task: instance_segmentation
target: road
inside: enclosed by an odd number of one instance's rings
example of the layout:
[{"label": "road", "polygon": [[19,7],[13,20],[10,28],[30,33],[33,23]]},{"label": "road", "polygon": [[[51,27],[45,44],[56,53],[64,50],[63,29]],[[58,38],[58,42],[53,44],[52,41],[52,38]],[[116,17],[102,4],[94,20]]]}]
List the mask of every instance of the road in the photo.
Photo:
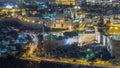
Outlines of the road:
[{"label": "road", "polygon": [[[80,63],[74,64],[76,63],[70,62],[65,62],[65,60],[63,61],[61,61],[57,59],[49,58],[51,59],[45,58],[34,57],[30,58],[21,58],[19,59],[30,61],[39,62],[39,64],[42,60],[43,61],[51,63],[54,63],[56,65],[58,63],[59,64],[63,64],[61,63],[67,64],[69,64],[67,63],[78,65],[76,66],[80,65],[84,67],[86,66],[90,68],[93,68],[91,67],[96,68],[120,68],[120,66],[106,66],[94,65],[90,66],[92,65],[85,65],[83,62],[82,64]],[[54,62],[58,62],[56,63]]]}]

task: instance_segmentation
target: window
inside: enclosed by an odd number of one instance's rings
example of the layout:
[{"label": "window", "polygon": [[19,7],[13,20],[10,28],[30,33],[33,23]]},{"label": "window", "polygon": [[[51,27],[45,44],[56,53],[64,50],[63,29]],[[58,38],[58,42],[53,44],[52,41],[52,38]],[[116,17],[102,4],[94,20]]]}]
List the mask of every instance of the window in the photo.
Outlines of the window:
[{"label": "window", "polygon": [[54,24],[54,27],[56,27],[56,24]]},{"label": "window", "polygon": [[61,28],[62,27],[65,25],[61,24]]}]

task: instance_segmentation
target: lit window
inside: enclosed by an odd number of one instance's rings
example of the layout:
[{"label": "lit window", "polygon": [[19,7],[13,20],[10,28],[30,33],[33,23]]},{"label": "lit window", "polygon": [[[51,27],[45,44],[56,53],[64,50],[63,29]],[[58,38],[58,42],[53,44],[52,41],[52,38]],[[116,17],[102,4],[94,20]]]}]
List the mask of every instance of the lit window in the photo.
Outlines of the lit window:
[{"label": "lit window", "polygon": [[113,29],[113,27],[110,27],[110,29]]},{"label": "lit window", "polygon": [[116,31],[118,28],[119,27],[115,27]]}]

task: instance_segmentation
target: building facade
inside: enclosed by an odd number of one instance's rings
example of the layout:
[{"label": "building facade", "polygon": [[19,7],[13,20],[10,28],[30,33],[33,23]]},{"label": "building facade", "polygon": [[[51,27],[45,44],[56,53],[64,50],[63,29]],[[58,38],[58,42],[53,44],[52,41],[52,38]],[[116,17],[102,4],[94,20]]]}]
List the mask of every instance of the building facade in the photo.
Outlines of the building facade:
[{"label": "building facade", "polygon": [[75,5],[76,4],[76,0],[56,0],[55,3],[57,4],[70,5]]},{"label": "building facade", "polygon": [[86,2],[95,3],[111,3],[116,1],[118,0],[86,0]]}]

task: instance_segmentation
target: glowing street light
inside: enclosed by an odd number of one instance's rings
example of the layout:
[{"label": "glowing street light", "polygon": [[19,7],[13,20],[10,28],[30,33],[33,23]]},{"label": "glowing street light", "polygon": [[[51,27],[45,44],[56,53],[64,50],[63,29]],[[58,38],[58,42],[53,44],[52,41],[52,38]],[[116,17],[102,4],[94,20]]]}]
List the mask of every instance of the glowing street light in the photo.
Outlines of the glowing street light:
[{"label": "glowing street light", "polygon": [[34,19],[32,22],[33,23],[35,23]]}]

